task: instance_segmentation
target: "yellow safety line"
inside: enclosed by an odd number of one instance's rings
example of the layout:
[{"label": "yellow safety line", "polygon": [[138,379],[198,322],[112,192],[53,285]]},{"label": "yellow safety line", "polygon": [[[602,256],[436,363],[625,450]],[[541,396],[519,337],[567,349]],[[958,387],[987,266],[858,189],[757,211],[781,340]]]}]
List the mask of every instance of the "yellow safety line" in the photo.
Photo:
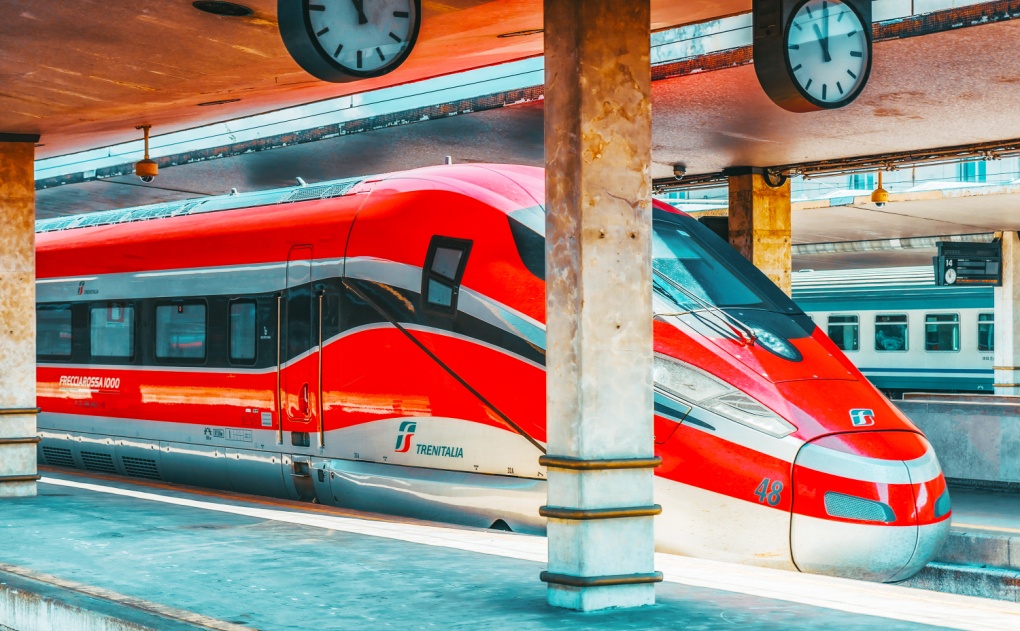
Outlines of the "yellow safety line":
[{"label": "yellow safety line", "polygon": [[1020,529],[997,526],[989,526],[973,524],[955,523],[951,524],[953,529],[961,528],[962,529],[975,529],[993,531],[1000,531],[1020,534]]}]

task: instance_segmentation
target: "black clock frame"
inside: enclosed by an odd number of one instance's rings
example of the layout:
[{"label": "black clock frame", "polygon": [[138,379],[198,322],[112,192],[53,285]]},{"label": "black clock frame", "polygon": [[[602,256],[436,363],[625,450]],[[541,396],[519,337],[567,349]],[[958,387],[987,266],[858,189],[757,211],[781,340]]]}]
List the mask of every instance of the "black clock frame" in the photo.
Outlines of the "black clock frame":
[{"label": "black clock frame", "polygon": [[308,5],[323,0],[277,0],[277,13],[280,35],[291,57],[308,73],[323,81],[341,83],[356,81],[385,75],[402,65],[414,48],[419,34],[421,22],[421,0],[413,0],[416,18],[409,34],[408,44],[392,63],[380,69],[364,71],[348,68],[339,63],[319,44],[310,21]]},{"label": "black clock frame", "polygon": [[798,11],[811,0],[753,0],[753,48],[754,68],[760,84],[771,100],[782,108],[792,112],[800,113],[841,108],[854,101],[863,90],[869,80],[872,64],[872,0],[841,0],[842,4],[854,12],[864,26],[867,51],[865,66],[862,79],[854,90],[837,102],[824,102],[815,98],[802,89],[794,78],[786,44],[787,34]]}]

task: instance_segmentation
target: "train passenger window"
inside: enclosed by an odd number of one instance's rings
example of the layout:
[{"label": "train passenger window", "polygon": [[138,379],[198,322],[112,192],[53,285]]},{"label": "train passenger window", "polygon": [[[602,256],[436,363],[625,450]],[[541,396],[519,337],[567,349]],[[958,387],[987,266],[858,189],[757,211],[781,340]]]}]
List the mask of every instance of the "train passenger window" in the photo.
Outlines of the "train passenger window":
[{"label": "train passenger window", "polygon": [[93,359],[98,358],[105,358],[132,359],[134,355],[134,317],[135,313],[133,304],[123,302],[112,301],[93,305],[90,309],[90,355]]},{"label": "train passenger window", "polygon": [[828,318],[828,335],[838,348],[845,351],[855,351],[859,350],[859,321],[857,315],[830,315]]},{"label": "train passenger window", "polygon": [[423,272],[423,284],[422,291],[425,308],[452,316],[456,312],[458,294],[467,259],[470,253],[471,241],[436,236],[431,240]]},{"label": "train passenger window", "polygon": [[72,352],[72,313],[70,305],[39,305],[36,312],[37,336],[37,357],[45,359],[70,359]]},{"label": "train passenger window", "polygon": [[256,357],[256,332],[257,328],[256,315],[256,302],[249,300],[231,302],[229,310],[230,319],[229,340],[229,357],[232,362],[245,363],[252,363]]},{"label": "train passenger window", "polygon": [[206,308],[205,303],[190,303],[164,304],[156,306],[155,315],[156,345],[155,353],[157,359],[168,360],[204,360],[206,355]]},{"label": "train passenger window", "polygon": [[994,313],[983,313],[978,315],[978,351],[989,352],[994,351]]},{"label": "train passenger window", "polygon": [[906,314],[896,314],[894,315],[877,315],[875,322],[875,351],[906,351],[908,347],[908,327]]},{"label": "train passenger window", "polygon": [[958,314],[926,314],[925,321],[925,350],[942,352],[949,351],[955,352],[960,350],[960,330]]}]

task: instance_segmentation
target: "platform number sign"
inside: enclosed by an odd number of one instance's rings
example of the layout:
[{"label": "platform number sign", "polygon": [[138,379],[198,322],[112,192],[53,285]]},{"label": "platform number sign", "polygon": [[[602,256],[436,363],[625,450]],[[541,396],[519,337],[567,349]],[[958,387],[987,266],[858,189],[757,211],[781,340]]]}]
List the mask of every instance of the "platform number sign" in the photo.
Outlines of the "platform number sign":
[{"label": "platform number sign", "polygon": [[933,257],[935,284],[939,286],[989,285],[1002,286],[1002,253],[1000,240],[989,243],[957,242],[940,242],[936,242],[937,255]]},{"label": "platform number sign", "polygon": [[755,490],[755,494],[758,498],[759,503],[766,503],[771,506],[777,506],[781,501],[781,494],[784,488],[782,481],[778,480],[770,480],[770,478],[764,478]]}]

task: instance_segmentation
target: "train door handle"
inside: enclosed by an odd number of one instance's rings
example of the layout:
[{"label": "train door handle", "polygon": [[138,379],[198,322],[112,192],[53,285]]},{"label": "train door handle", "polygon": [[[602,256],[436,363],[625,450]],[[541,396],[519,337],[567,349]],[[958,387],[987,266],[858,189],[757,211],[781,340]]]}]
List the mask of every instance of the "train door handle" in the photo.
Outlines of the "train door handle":
[{"label": "train door handle", "polygon": [[301,407],[303,415],[307,416],[309,413],[309,387],[307,383],[305,383],[302,388],[300,398]]}]

